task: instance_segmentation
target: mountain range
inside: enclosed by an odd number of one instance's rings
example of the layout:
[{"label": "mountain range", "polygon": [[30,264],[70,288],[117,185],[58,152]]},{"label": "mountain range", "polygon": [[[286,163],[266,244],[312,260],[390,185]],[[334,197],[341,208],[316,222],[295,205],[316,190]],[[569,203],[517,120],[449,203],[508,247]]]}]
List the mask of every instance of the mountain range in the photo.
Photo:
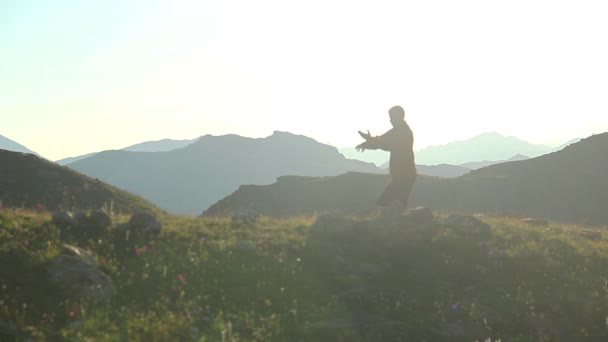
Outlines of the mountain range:
[{"label": "mountain range", "polygon": [[[184,147],[196,141],[197,139],[174,140],[172,139],[163,139],[156,141],[149,141],[140,143],[123,148],[122,150],[126,151],[141,152],[160,152],[173,150],[179,148]],[[99,152],[94,152],[74,157],[70,157],[59,160],[55,162],[61,165],[66,165],[82,159],[84,159],[94,155]]]},{"label": "mountain range", "polygon": [[[608,173],[608,133],[595,135],[572,144],[559,151],[524,160],[507,162],[484,167],[456,178],[419,177],[412,193],[411,206],[420,205],[436,209],[476,213],[497,213],[501,214],[535,216],[551,219],[599,224],[608,224],[608,211],[604,208],[608,200],[608,183],[605,178]],[[205,211],[204,215],[222,215],[250,209],[266,215],[293,215],[335,210],[350,212],[374,207],[375,200],[389,181],[388,175],[370,175],[359,173],[348,173],[334,177],[312,178],[297,178],[281,177],[276,183],[266,186],[242,186],[233,194],[219,201]]]},{"label": "mountain range", "polygon": [[1,135],[0,136],[0,148],[1,150],[5,150],[17,152],[28,153],[36,155],[38,155],[37,153],[18,143],[8,138]]},{"label": "mountain range", "polygon": [[[559,150],[572,143],[581,139],[575,139],[567,142],[557,147],[551,147],[547,145],[537,144],[532,144],[512,136],[505,136],[495,132],[489,132],[480,134],[469,139],[451,142],[447,144],[428,147],[415,152],[417,164],[428,166],[442,164],[459,165],[468,168],[474,169],[476,167],[470,167],[465,163],[488,161],[505,161],[517,155],[524,155],[530,157],[534,157]],[[384,151],[366,151],[363,153],[357,151],[353,148],[343,148],[339,151],[349,158],[372,162],[379,166],[383,166],[389,160],[389,154]]]},{"label": "mountain range", "polygon": [[314,176],[333,176],[350,171],[375,173],[384,172],[371,163],[347,159],[334,147],[318,143],[313,139],[284,132],[274,132],[270,137],[256,139],[232,135],[217,136],[207,135],[184,147],[163,152],[104,151],[84,159],[68,164],[70,168],[145,197],[165,209],[176,213],[197,214],[219,199],[226,196],[235,190],[242,184],[271,184],[277,177],[287,175]]}]

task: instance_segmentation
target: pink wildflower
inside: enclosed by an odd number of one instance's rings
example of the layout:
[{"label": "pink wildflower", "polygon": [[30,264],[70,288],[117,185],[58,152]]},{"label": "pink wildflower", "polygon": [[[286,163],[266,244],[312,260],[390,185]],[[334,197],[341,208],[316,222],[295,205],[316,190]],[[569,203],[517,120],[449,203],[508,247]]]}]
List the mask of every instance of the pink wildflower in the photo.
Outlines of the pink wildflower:
[{"label": "pink wildflower", "polygon": [[184,285],[188,283],[187,282],[183,274],[178,274],[177,276],[178,278]]}]

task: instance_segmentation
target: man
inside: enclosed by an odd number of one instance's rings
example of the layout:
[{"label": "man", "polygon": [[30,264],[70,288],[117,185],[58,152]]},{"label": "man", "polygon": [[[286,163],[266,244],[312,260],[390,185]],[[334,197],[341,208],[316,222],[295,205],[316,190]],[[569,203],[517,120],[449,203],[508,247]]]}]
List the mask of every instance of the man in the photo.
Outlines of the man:
[{"label": "man", "polygon": [[406,209],[409,196],[417,175],[413,150],[413,134],[409,126],[404,119],[404,111],[402,107],[398,106],[394,106],[389,111],[390,121],[393,128],[381,136],[376,137],[372,137],[368,130],[367,134],[360,131],[358,132],[366,141],[355,148],[359,151],[363,151],[366,149],[381,149],[390,152],[390,157],[389,168],[391,177],[391,181],[387,187],[377,200],[377,205],[383,208],[396,208],[400,211]]}]

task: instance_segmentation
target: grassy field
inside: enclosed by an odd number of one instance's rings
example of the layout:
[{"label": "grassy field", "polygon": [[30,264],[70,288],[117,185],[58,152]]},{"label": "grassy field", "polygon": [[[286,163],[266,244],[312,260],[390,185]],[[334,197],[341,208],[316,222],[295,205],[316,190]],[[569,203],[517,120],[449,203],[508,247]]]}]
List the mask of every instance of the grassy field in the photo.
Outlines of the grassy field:
[{"label": "grassy field", "polygon": [[[112,228],[106,236],[92,238],[83,232],[69,231],[54,225],[48,212],[5,209],[0,209],[0,340],[21,340],[31,337],[37,341],[442,341],[559,341],[602,340],[608,336],[608,235],[599,228],[552,224],[548,227],[529,226],[514,218],[483,217],[492,228],[488,234],[463,231],[445,223],[441,215],[428,224],[401,226],[371,219],[356,219],[354,225],[330,232],[317,229],[315,216],[285,219],[259,218],[253,222],[237,223],[228,218],[196,218],[166,215],[162,217],[163,233],[153,238],[126,234],[121,227],[130,217],[114,215]],[[118,292],[110,301],[70,300],[49,282],[46,265],[59,254],[63,244],[71,244],[91,251],[97,255],[98,268],[110,276]]]}]

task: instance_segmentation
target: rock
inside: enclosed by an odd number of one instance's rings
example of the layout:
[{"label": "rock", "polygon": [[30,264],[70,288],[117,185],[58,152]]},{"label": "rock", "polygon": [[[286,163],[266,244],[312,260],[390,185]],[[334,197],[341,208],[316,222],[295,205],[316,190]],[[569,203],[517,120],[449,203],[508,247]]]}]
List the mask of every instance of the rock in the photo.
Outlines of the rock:
[{"label": "rock", "polygon": [[76,226],[78,222],[77,220],[71,212],[60,209],[57,209],[52,212],[52,223],[59,227],[71,227]]},{"label": "rock", "polygon": [[418,207],[416,208],[408,209],[404,214],[400,215],[399,220],[402,223],[425,224],[433,223],[434,216],[431,209],[423,207]]},{"label": "rock", "polygon": [[89,223],[93,224],[101,228],[102,229],[106,229],[110,227],[112,223],[110,216],[103,211],[101,210],[95,210],[88,216]]},{"label": "rock", "polygon": [[95,210],[88,215],[81,213],[77,213],[76,217],[77,217],[78,224],[83,233],[95,237],[102,236],[108,233],[112,223],[112,221],[108,214],[101,210]]},{"label": "rock", "polygon": [[90,253],[77,247],[68,245],[64,245],[61,253],[49,265],[47,269],[52,283],[62,290],[67,298],[77,300],[81,299],[104,300],[108,300],[117,292],[110,277],[95,268],[95,257]]},{"label": "rock", "polygon": [[490,225],[484,222],[473,216],[468,215],[454,214],[450,214],[446,220],[445,224],[454,228],[459,232],[466,234],[486,236],[491,233]]},{"label": "rock", "polygon": [[131,230],[136,233],[141,233],[146,234],[157,235],[161,233],[162,225],[151,212],[139,212],[134,214],[133,214],[129,222],[129,226]]},{"label": "rock", "polygon": [[93,254],[85,250],[75,246],[64,244],[62,247],[61,254],[72,256],[77,258],[88,265],[93,267],[97,264],[96,258]]},{"label": "rock", "polygon": [[600,232],[596,231],[588,230],[583,230],[578,234],[581,236],[589,240],[596,241],[600,241],[602,240],[602,236]]},{"label": "rock", "polygon": [[530,225],[542,227],[548,227],[549,225],[548,221],[544,219],[532,218],[527,218],[520,221],[529,225]]}]

